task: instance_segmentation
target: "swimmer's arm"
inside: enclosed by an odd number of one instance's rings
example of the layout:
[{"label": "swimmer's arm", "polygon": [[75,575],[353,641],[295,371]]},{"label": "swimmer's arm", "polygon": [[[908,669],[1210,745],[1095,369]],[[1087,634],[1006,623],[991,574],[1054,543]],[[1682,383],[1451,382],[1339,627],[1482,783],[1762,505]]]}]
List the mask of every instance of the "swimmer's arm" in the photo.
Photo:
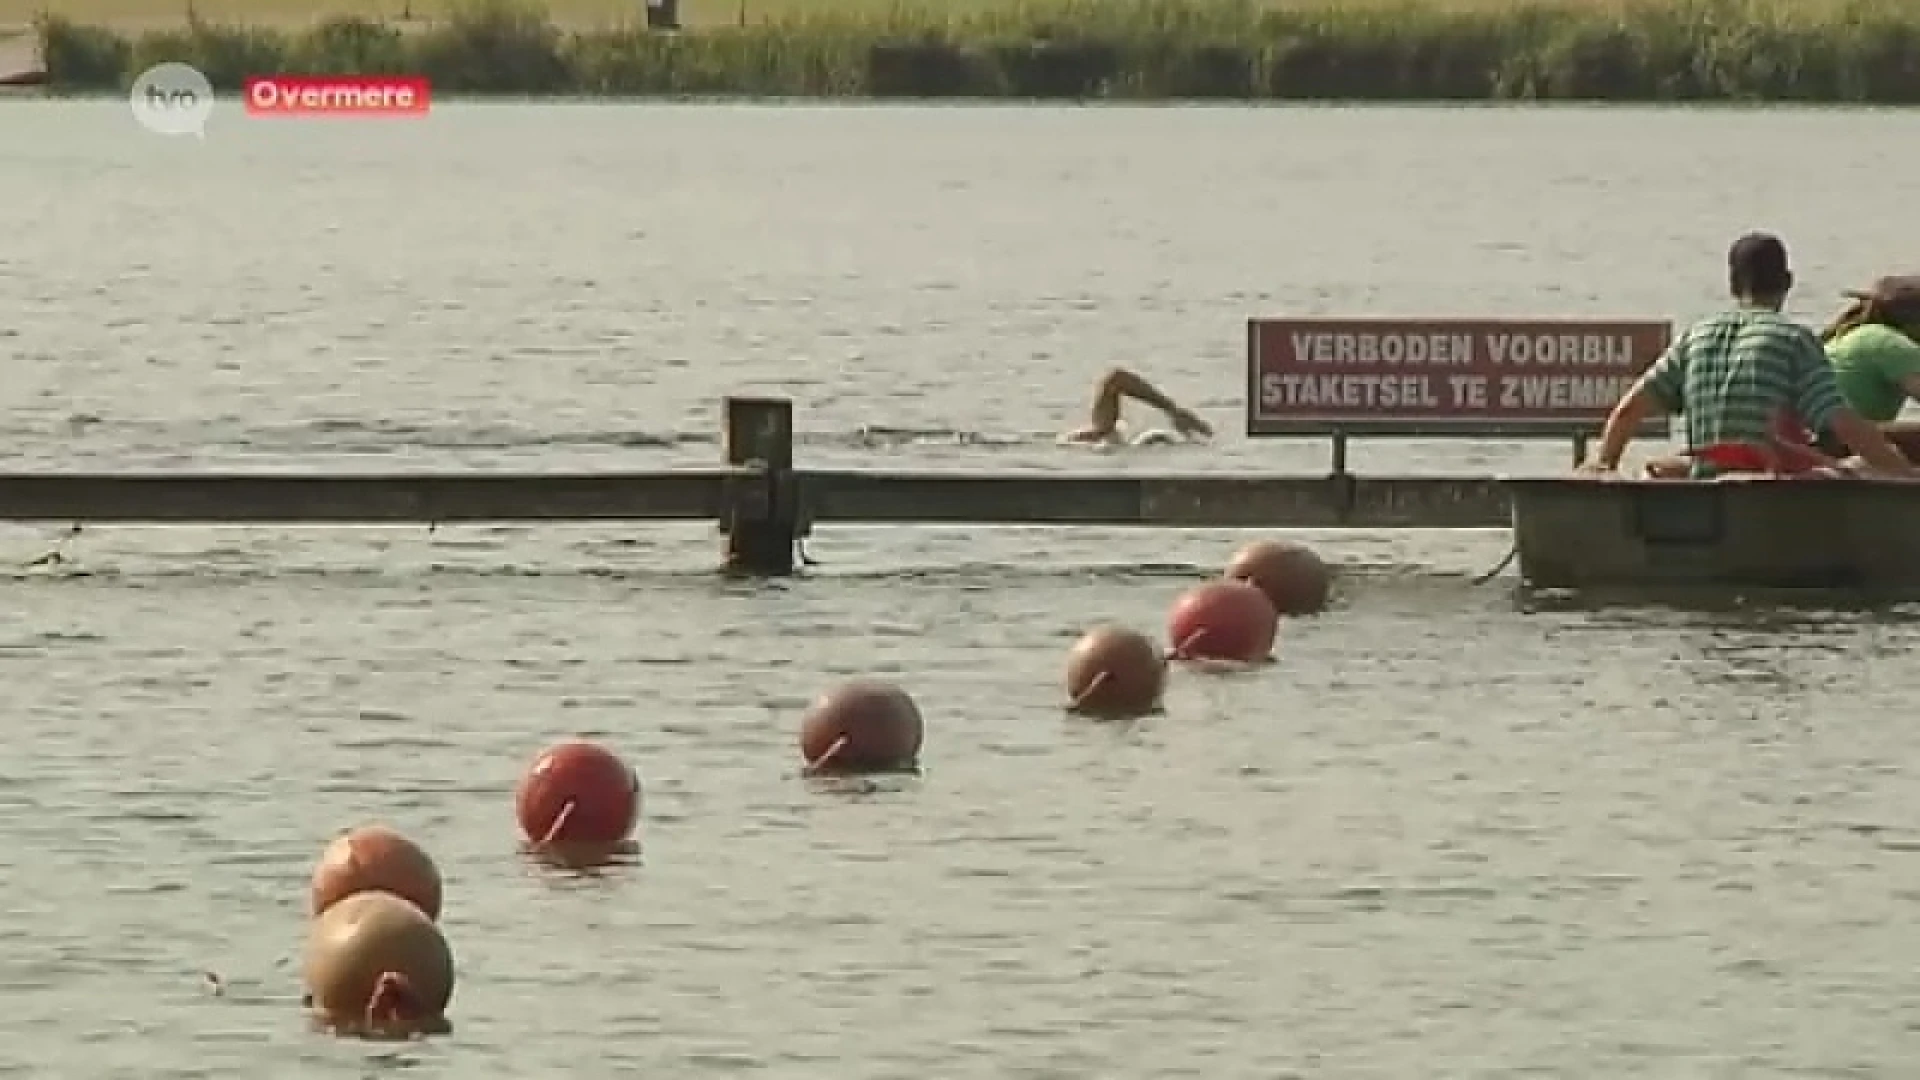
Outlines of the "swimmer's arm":
[{"label": "swimmer's arm", "polygon": [[1169,417],[1183,436],[1211,435],[1212,431],[1205,421],[1136,374],[1125,369],[1115,368],[1104,375],[1098,383],[1087,426],[1066,434],[1065,440],[1073,442],[1102,442],[1112,439],[1117,432],[1122,400],[1127,397],[1160,410]]},{"label": "swimmer's arm", "polygon": [[1108,377],[1105,384],[1117,395],[1134,399],[1170,415],[1180,411],[1181,407],[1169,397],[1137,374],[1125,369],[1115,369]]},{"label": "swimmer's arm", "polygon": [[1189,409],[1179,404],[1142,378],[1126,369],[1116,369],[1109,378],[1109,383],[1117,393],[1134,399],[1159,410],[1171,420],[1180,434],[1187,437],[1210,436],[1214,433],[1209,424]]}]

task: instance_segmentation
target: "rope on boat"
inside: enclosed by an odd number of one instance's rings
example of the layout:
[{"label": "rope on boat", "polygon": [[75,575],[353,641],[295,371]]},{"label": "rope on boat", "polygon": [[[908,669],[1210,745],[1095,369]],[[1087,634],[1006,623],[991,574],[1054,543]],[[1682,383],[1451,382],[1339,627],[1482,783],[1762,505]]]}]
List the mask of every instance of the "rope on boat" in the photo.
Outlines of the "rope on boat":
[{"label": "rope on boat", "polygon": [[66,561],[64,551],[68,543],[82,533],[83,526],[77,523],[72,526],[56,540],[50,550],[35,558],[21,563],[19,568],[28,569],[56,566]]},{"label": "rope on boat", "polygon": [[1500,575],[1513,562],[1517,555],[1518,549],[1516,540],[1510,547],[1499,563],[1490,570],[1472,579],[1472,584],[1477,585],[1487,584]]}]

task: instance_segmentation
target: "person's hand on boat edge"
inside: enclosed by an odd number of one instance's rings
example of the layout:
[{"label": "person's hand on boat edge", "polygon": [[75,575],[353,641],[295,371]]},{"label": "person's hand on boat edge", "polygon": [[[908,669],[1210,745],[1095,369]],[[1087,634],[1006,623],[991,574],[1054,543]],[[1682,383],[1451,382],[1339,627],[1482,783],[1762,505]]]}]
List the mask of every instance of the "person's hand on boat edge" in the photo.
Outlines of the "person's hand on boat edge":
[{"label": "person's hand on boat edge", "polygon": [[[1741,481],[1794,479],[1842,479],[1849,478],[1891,483],[1920,483],[1920,469],[1910,465],[1905,470],[1891,471],[1873,466],[1857,456],[1835,461],[1831,464],[1791,472],[1745,469],[1731,469],[1713,478],[1722,481]],[[1575,467],[1574,474],[1581,479],[1605,481],[1625,479],[1618,466],[1610,466],[1596,460],[1588,460]]]},{"label": "person's hand on boat edge", "polygon": [[1857,456],[1842,460],[1839,464],[1840,470],[1850,477],[1881,482],[1904,483],[1920,482],[1920,470],[1910,466],[1904,470],[1892,471],[1874,467]]}]

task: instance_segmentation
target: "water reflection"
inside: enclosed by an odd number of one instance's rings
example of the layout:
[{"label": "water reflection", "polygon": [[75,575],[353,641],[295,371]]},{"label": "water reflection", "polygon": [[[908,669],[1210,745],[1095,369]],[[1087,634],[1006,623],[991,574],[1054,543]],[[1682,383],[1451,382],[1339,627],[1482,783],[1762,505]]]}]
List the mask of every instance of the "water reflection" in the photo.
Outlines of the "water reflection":
[{"label": "water reflection", "polygon": [[[1548,636],[1606,634],[1612,639],[1604,648],[1610,664],[1630,660],[1634,665],[1685,672],[1688,687],[1709,695],[1735,690],[1726,700],[1774,711],[1789,704],[1790,698],[1819,690],[1872,686],[1875,678],[1863,661],[1907,651],[1906,628],[1920,625],[1920,603],[1883,594],[1818,590],[1649,589],[1535,590],[1519,587],[1511,595],[1518,612],[1550,620]],[[1649,697],[1648,707],[1663,708],[1675,703],[1670,699]]]},{"label": "water reflection", "polygon": [[1783,630],[1826,627],[1835,619],[1848,620],[1871,616],[1874,620],[1893,623],[1920,622],[1920,595],[1879,591],[1823,589],[1744,589],[1701,587],[1615,587],[1575,590],[1537,589],[1518,584],[1511,589],[1516,608],[1523,614],[1583,612],[1617,614],[1630,619],[1658,617],[1663,625],[1698,621],[1708,625],[1770,626]]}]

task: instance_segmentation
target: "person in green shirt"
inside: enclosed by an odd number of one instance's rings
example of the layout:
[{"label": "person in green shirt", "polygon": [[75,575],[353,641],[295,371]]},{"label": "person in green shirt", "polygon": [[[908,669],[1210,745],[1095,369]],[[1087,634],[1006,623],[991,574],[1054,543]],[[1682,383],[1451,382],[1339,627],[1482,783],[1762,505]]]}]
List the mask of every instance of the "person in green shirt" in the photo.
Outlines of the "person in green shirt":
[{"label": "person in green shirt", "polygon": [[[1853,410],[1880,427],[1909,460],[1920,460],[1920,424],[1896,422],[1907,399],[1920,399],[1920,276],[1889,276],[1881,278],[1868,288],[1844,293],[1852,302],[1821,335],[1841,395]],[[1822,430],[1821,448],[1831,453],[1840,442],[1830,431]]]}]

